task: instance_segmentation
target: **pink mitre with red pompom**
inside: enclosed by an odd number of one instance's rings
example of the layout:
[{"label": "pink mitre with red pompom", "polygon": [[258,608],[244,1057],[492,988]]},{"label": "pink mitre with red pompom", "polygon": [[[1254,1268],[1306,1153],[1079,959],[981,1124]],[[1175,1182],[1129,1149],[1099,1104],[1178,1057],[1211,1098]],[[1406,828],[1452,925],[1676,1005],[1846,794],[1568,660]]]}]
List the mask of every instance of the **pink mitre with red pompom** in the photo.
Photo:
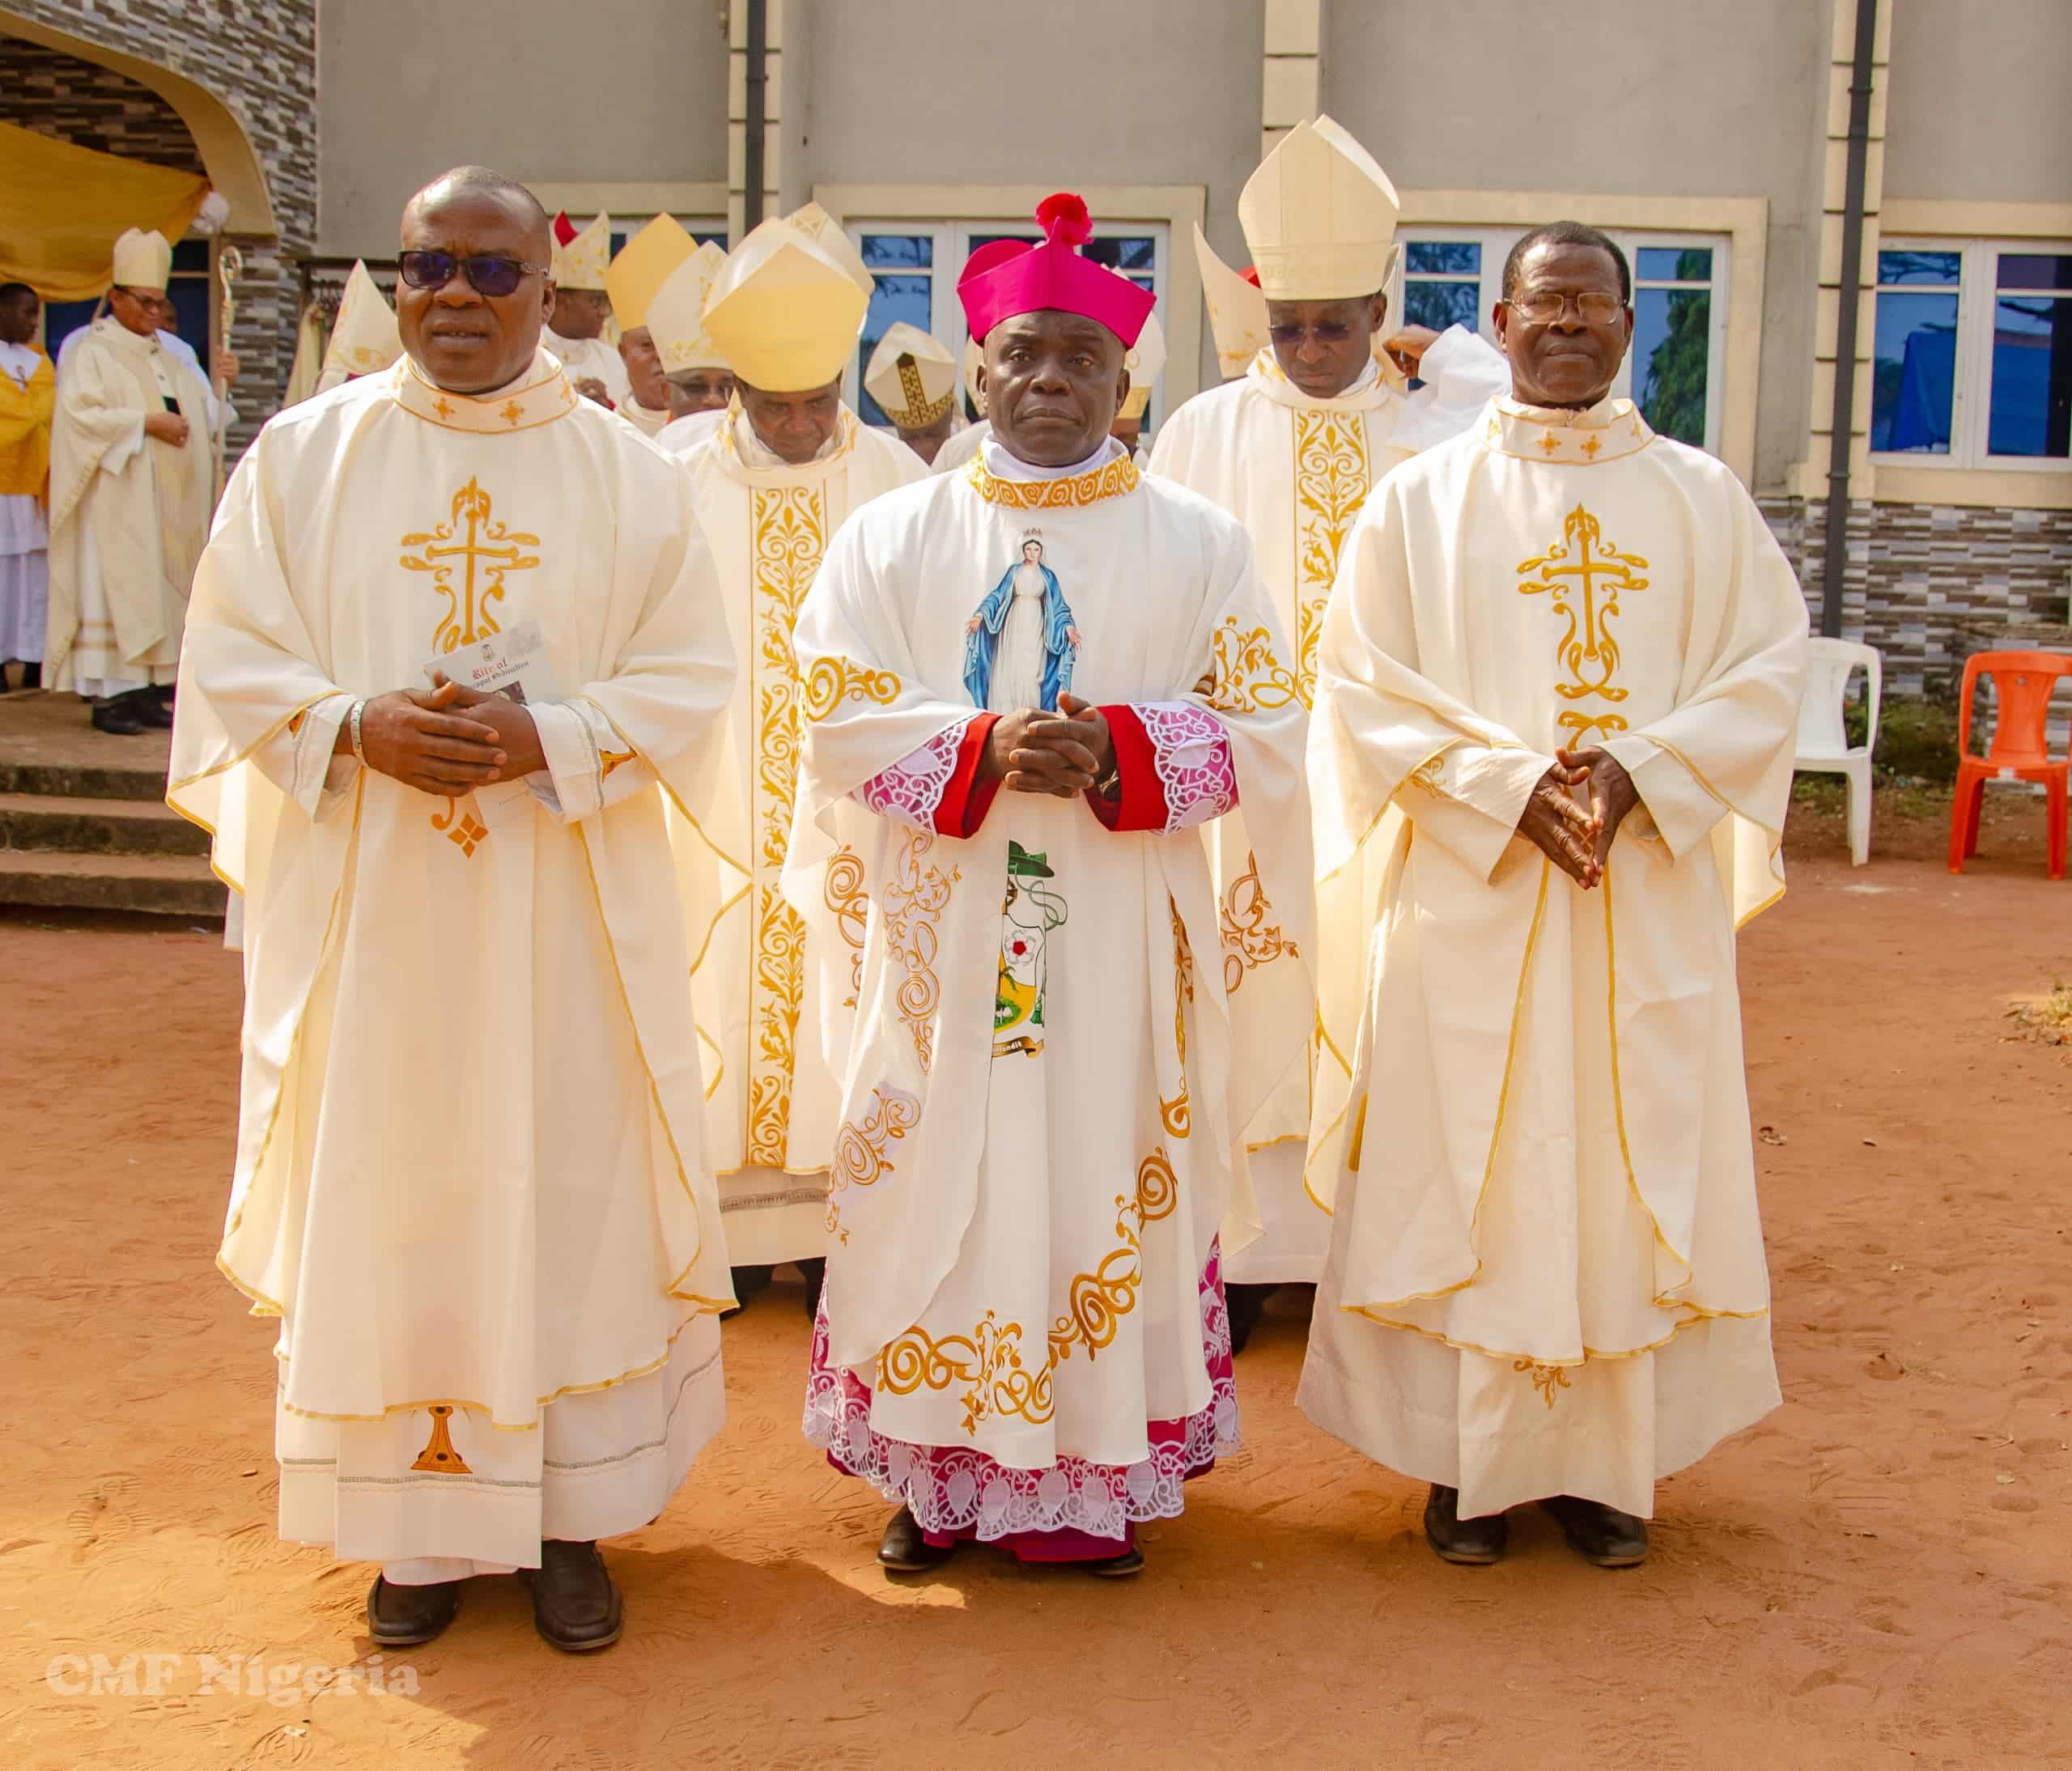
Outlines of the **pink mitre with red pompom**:
[{"label": "pink mitre with red pompom", "polygon": [[1084,199],[1069,193],[1057,193],[1039,203],[1034,217],[1047,236],[1040,244],[1008,240],[991,243],[970,255],[957,285],[972,337],[982,342],[994,324],[1016,316],[1040,310],[1059,310],[1091,319],[1113,332],[1126,346],[1134,346],[1157,301],[1153,292],[1081,255],[1077,248],[1093,237],[1092,223]]}]

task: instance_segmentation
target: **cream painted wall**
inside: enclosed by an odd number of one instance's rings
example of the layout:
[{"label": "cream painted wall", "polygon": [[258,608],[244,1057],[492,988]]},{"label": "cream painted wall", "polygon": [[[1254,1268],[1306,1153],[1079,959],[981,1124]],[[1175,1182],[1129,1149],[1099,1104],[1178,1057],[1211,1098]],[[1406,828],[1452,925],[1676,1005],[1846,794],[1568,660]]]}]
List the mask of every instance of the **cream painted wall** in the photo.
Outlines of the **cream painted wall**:
[{"label": "cream painted wall", "polygon": [[520,179],[548,184],[726,181],[726,39],[720,0],[321,0],[318,21],[319,162],[318,252],[326,254],[393,254],[401,203],[430,176],[457,162],[485,163]]},{"label": "cream painted wall", "polygon": [[[1258,161],[1264,0],[1049,0],[1043,5],[970,4],[968,0],[788,1],[787,83],[798,79],[790,40],[809,35],[805,107],[788,90],[786,201],[797,202],[813,184],[889,184],[1198,185],[1207,187],[1207,230],[1216,248],[1240,265],[1246,261],[1236,218],[1237,193]],[[1204,385],[1216,381],[1212,350],[1204,342]],[[1181,230],[1170,243],[1174,254],[1191,254],[1191,240]]]},{"label": "cream painted wall", "polygon": [[1891,91],[1884,180],[1887,197],[2058,203],[2072,201],[2072,96],[2068,96],[2068,76],[2072,74],[2072,6],[2065,0],[1897,0],[1892,19]]},{"label": "cream painted wall", "polygon": [[1805,387],[1810,372],[1831,0],[1736,0],[1734,5],[1637,5],[1634,0],[1577,0],[1544,10],[1503,0],[1455,0],[1439,9],[1400,0],[1326,0],[1322,104],[1370,147],[1400,188],[1765,197],[1770,204],[1755,475],[1759,491],[1778,491],[1805,447]]}]

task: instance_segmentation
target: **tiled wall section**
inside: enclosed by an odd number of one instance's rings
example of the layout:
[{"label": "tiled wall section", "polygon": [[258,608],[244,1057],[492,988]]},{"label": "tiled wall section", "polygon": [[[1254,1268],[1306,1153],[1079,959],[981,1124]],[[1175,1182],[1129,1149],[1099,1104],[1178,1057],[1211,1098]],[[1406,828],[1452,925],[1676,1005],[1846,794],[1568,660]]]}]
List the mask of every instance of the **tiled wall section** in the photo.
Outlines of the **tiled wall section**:
[{"label": "tiled wall section", "polygon": [[[239,119],[263,164],[279,237],[270,242],[237,239],[245,263],[234,317],[233,346],[243,367],[236,400],[243,420],[232,433],[233,446],[240,448],[275,409],[292,360],[298,287],[282,251],[307,252],[313,246],[316,202],[315,0],[15,0],[13,11],[58,30],[167,66],[216,94]],[[95,85],[87,96],[62,100],[53,88],[17,95],[11,79],[0,90],[0,113],[84,144],[172,164],[149,147],[163,145],[164,136],[151,137],[145,112],[163,103],[142,87],[94,70]],[[8,43],[8,69],[27,45]]]},{"label": "tiled wall section", "polygon": [[8,122],[90,149],[197,174],[206,170],[192,136],[176,111],[159,96],[127,78],[73,57],[19,38],[0,35],[0,105]]},{"label": "tiled wall section", "polygon": [[[1946,683],[1963,668],[1957,624],[1976,620],[2017,627],[2067,622],[2068,587],[2072,587],[2072,512],[1852,503],[1844,595],[1844,633],[1866,639],[1882,651],[1888,691],[1911,694]],[[1760,502],[1771,528],[1798,572],[1817,631],[1824,589],[1826,507],[1824,502],[1766,498]]]}]

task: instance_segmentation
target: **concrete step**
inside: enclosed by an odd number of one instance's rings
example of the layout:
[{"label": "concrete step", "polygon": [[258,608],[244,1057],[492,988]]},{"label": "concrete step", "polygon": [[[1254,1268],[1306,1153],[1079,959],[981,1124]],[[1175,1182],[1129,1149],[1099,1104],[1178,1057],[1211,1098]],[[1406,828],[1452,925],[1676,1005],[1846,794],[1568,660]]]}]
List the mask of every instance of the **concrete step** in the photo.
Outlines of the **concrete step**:
[{"label": "concrete step", "polygon": [[[0,795],[163,803],[167,786],[163,765],[138,764],[118,756],[106,762],[74,760],[31,761],[17,755],[0,754]],[[110,746],[145,747],[144,739],[105,738]]]},{"label": "concrete step", "polygon": [[223,916],[228,890],[214,877],[205,856],[182,855],[80,855],[35,851],[0,852],[0,903],[41,907],[121,910],[214,920]]},{"label": "concrete step", "polygon": [[90,798],[41,793],[0,793],[0,851],[64,852],[83,855],[206,855],[210,848],[207,833],[159,803],[130,799]]}]

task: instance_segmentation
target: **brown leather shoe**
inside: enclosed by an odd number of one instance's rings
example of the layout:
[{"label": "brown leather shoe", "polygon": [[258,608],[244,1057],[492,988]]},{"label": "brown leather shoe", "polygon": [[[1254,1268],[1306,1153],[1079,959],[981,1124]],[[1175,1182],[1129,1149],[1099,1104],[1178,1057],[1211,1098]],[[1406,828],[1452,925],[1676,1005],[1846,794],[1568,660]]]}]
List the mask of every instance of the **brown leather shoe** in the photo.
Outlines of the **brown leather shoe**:
[{"label": "brown leather shoe", "polygon": [[1428,1541],[1441,1558],[1459,1565],[1489,1565],[1502,1559],[1507,1547],[1508,1529],[1506,1518],[1501,1513],[1463,1518],[1458,1515],[1458,1490],[1454,1487],[1436,1484],[1432,1486],[1423,1518]]},{"label": "brown leather shoe", "polygon": [[367,1600],[367,1616],[370,1637],[379,1647],[398,1647],[419,1645],[433,1640],[444,1630],[457,1613],[461,1582],[457,1581],[417,1585],[397,1585],[377,1574]]},{"label": "brown leather shoe", "polygon": [[537,1632],[550,1645],[567,1653],[582,1653],[608,1647],[619,1638],[623,1627],[621,1596],[594,1542],[549,1540],[541,1545],[541,1565],[530,1576]]},{"label": "brown leather shoe", "polygon": [[1645,1521],[1602,1503],[1575,1497],[1559,1496],[1541,1500],[1540,1507],[1560,1523],[1571,1548],[1584,1559],[1599,1567],[1617,1568],[1637,1565],[1644,1561],[1649,1550],[1649,1535]]},{"label": "brown leather shoe", "polygon": [[946,1562],[954,1554],[956,1545],[936,1546],[928,1543],[909,1509],[902,1506],[889,1522],[881,1538],[877,1560],[887,1571],[904,1573],[927,1571]]},{"label": "brown leather shoe", "polygon": [[1111,1579],[1127,1578],[1141,1573],[1146,1562],[1140,1548],[1133,1544],[1128,1549],[1114,1557],[1089,1561],[1081,1565],[1086,1571],[1099,1578]]}]

